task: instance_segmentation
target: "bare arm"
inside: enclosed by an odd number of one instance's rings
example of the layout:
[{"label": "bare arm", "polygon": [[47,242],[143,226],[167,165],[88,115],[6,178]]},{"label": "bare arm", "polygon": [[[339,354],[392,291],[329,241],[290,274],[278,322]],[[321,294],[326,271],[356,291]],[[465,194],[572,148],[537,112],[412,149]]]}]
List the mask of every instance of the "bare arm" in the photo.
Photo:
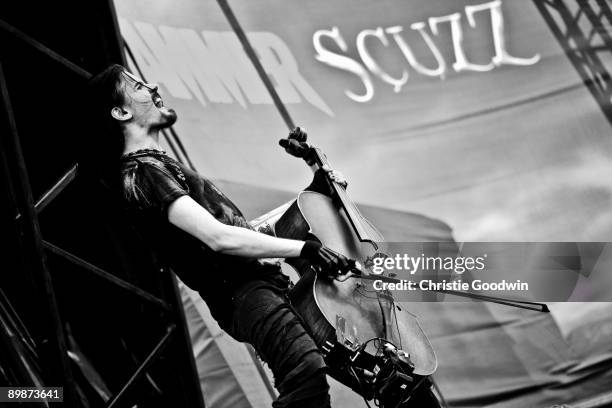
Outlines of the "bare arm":
[{"label": "bare arm", "polygon": [[174,225],[197,238],[215,251],[221,253],[247,257],[262,258],[283,258],[299,256],[305,241],[285,239],[273,237],[243,228],[227,225],[220,222],[204,208],[188,196],[182,196],[174,201],[168,208],[168,220]]}]

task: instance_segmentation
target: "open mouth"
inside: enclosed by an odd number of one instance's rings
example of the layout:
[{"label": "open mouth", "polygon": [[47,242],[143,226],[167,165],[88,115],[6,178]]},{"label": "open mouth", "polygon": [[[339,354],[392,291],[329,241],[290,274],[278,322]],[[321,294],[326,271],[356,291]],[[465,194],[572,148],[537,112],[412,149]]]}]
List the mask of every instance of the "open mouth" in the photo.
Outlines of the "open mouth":
[{"label": "open mouth", "polygon": [[157,94],[155,94],[152,99],[154,104],[157,108],[161,108],[164,106],[162,98]]}]

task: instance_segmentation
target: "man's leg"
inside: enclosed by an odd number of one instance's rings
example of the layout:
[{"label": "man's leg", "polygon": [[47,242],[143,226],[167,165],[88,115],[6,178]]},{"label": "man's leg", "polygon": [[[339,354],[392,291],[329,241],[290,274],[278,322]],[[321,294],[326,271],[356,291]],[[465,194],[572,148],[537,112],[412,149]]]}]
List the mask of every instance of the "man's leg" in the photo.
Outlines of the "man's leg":
[{"label": "man's leg", "polygon": [[270,366],[275,378],[275,386],[279,392],[279,398],[272,404],[276,408],[312,407],[321,408],[330,407],[329,390],[325,374],[325,364],[321,354],[314,341],[306,331],[301,322],[283,296],[267,288],[258,288],[236,299],[231,335],[238,340],[251,343],[266,363]]}]

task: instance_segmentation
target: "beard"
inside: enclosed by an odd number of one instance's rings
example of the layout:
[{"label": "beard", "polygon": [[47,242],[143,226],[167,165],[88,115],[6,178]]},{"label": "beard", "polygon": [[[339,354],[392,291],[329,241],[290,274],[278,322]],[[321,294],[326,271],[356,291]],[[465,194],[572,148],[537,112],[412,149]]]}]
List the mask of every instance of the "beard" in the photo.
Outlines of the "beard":
[{"label": "beard", "polygon": [[172,125],[176,122],[177,118],[177,114],[174,109],[170,108],[162,108],[167,112],[162,112],[168,123],[168,127]]},{"label": "beard", "polygon": [[177,118],[177,114],[174,109],[164,107],[159,109],[161,116],[160,121],[151,128],[162,129],[167,128],[171,126],[176,122]]}]

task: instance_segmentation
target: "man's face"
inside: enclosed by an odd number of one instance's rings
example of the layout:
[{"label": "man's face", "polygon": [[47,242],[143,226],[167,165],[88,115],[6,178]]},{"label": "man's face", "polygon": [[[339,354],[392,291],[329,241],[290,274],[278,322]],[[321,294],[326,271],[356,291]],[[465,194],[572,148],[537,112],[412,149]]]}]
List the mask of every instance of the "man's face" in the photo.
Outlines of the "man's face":
[{"label": "man's face", "polygon": [[128,72],[124,71],[121,85],[125,101],[124,110],[131,114],[131,119],[137,123],[150,129],[160,129],[168,127],[175,123],[177,116],[173,109],[166,108],[161,97],[158,93],[158,88],[157,84],[148,84],[139,78]]}]

